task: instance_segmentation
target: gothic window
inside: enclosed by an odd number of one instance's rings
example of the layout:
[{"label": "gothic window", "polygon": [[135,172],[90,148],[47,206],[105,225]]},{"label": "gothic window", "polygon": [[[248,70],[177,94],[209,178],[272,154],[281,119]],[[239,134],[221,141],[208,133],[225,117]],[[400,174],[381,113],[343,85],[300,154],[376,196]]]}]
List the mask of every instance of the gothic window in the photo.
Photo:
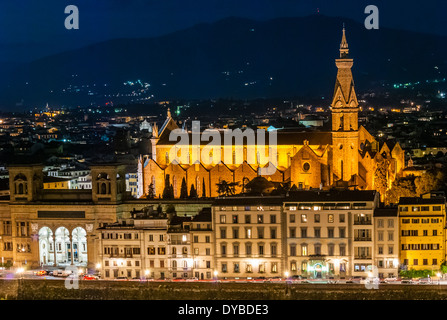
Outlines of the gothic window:
[{"label": "gothic window", "polygon": [[104,194],[108,193],[106,191],[106,185],[105,183],[101,183],[101,184],[100,194]]}]

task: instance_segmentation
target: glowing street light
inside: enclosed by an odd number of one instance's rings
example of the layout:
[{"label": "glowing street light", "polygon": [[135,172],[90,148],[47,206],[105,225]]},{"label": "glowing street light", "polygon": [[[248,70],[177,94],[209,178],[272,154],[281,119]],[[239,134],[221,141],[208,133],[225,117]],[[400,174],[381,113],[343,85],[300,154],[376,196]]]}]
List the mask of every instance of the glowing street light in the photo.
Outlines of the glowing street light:
[{"label": "glowing street light", "polygon": [[100,269],[101,268],[101,264],[99,263],[96,264],[96,269]]}]

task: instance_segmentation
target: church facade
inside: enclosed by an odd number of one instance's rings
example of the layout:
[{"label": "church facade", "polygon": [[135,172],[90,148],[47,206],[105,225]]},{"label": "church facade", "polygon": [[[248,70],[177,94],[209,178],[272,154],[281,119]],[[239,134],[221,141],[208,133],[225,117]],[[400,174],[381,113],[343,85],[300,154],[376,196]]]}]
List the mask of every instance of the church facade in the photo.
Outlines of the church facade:
[{"label": "church facade", "polygon": [[[218,161],[206,164],[198,157],[194,157],[194,146],[190,144],[186,156],[182,155],[184,160],[180,162],[171,154],[177,155],[177,140],[171,141],[169,137],[172,131],[179,128],[169,112],[166,121],[160,129],[154,123],[152,133],[150,154],[140,156],[138,168],[139,197],[145,197],[151,192],[152,196],[160,197],[165,187],[165,179],[169,174],[169,181],[173,188],[174,197],[180,197],[182,180],[185,179],[188,191],[193,184],[198,196],[213,197],[218,196],[216,184],[224,180],[228,182],[237,182],[236,193],[241,192],[247,182],[260,175],[273,182],[287,182],[302,190],[314,188],[327,189],[338,186],[364,190],[375,190],[377,186],[376,171],[382,163],[387,162],[385,178],[389,187],[405,166],[404,152],[398,143],[390,146],[385,143],[381,144],[362,126],[358,125],[359,104],[357,100],[352,72],[353,60],[350,56],[344,28],[340,48],[340,56],[334,61],[338,69],[331,108],[332,118],[332,130],[327,132],[303,132],[298,130],[276,130],[276,143],[275,170],[264,176],[259,169],[271,164],[272,146],[267,143],[261,146],[247,140],[238,150],[236,146],[221,145],[222,154],[226,153],[233,156],[218,159]],[[199,142],[200,153],[212,153],[203,142]],[[220,136],[224,137],[224,130],[215,130]],[[189,137],[192,142],[192,133],[188,130]],[[237,157],[242,157],[241,161],[235,161]]]}]

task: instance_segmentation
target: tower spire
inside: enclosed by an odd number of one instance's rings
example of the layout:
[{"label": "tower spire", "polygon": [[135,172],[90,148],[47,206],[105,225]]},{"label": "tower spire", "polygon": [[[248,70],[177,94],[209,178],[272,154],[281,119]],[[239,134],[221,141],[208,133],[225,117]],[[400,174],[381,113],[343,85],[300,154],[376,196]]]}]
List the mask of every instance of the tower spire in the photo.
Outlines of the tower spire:
[{"label": "tower spire", "polygon": [[170,109],[168,106],[167,113],[167,118],[171,118],[171,114]]},{"label": "tower spire", "polygon": [[340,46],[340,57],[341,59],[346,58],[348,58],[349,54],[348,44],[346,39],[345,28],[344,24],[343,22],[342,39]]}]

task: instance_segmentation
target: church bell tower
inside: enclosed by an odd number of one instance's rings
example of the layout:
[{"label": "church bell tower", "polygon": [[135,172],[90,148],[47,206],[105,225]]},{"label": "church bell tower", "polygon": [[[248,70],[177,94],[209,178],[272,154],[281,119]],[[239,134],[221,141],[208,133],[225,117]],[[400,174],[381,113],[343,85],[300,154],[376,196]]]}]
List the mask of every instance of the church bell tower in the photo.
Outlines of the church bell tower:
[{"label": "church bell tower", "polygon": [[340,46],[340,56],[335,62],[338,69],[334,92],[333,100],[331,105],[332,109],[332,119],[333,171],[335,181],[342,181],[347,182],[351,185],[355,184],[355,178],[358,174],[358,143],[359,139],[358,130],[358,103],[354,87],[354,83],[351,69],[353,65],[353,59],[350,58],[348,44],[346,39],[345,28],[343,28],[342,40]]}]

